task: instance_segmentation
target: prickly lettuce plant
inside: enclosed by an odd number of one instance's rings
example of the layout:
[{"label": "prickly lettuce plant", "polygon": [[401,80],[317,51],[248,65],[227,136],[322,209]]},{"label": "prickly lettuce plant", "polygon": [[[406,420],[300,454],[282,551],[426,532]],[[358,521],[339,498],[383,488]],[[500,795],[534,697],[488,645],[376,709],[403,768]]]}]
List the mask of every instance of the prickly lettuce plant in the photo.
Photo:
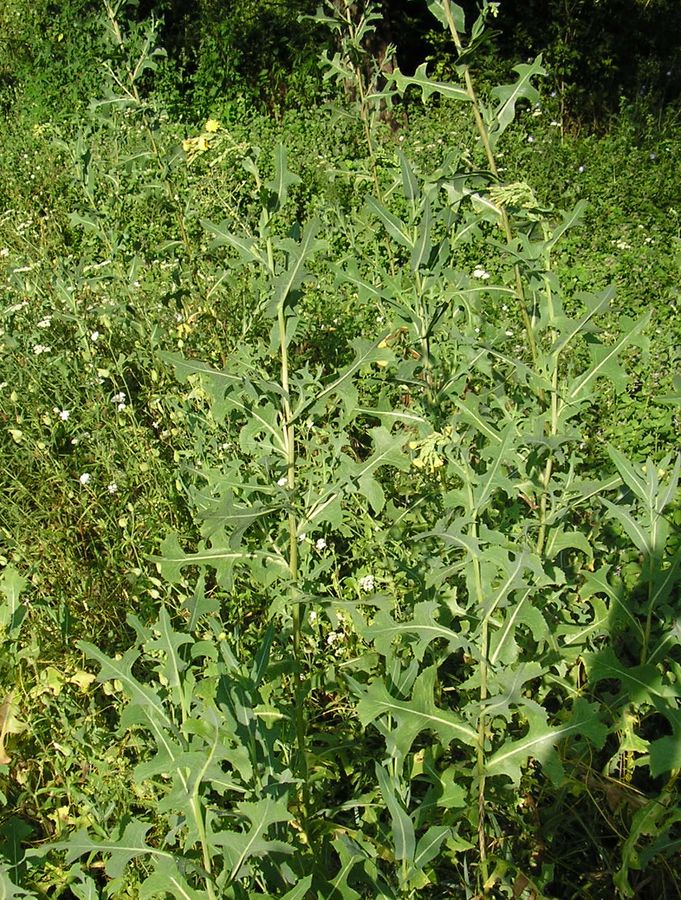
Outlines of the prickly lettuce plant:
[{"label": "prickly lettuce plant", "polygon": [[[428,3],[459,51],[462,86],[431,81],[424,67],[411,78],[395,72],[394,86],[465,103],[472,110],[488,167],[472,171],[455,152],[437,173],[416,173],[404,155],[395,154],[393,186],[368,200],[361,219],[383,249],[332,258],[317,221],[289,224],[289,190],[296,182],[280,146],[269,179],[247,158],[262,206],[258,226],[250,233],[228,220],[204,222],[216,264],[238,269],[253,295],[252,340],[228,349],[223,369],[173,354],[164,357],[187,388],[187,401],[224,434],[223,457],[187,473],[202,539],[190,550],[176,533],[168,536],[155,560],[170,583],[195,577],[194,596],[175,620],[164,608],[151,626],[132,618],[137,643],[123,658],[113,660],[89,643],[80,646],[123,699],[120,730],[142,733],[148,746],[134,773],[143,812],[107,837],[82,832],[60,845],[69,861],[99,853],[113,882],[133,860],[142,873],[142,897],[397,897],[551,892],[552,868],[534,811],[537,796],[560,795],[604,751],[621,775],[645,766],[658,789],[639,810],[619,813],[628,835],[615,880],[617,891],[631,894],[630,874],[674,848],[678,713],[677,664],[667,650],[679,644],[673,602],[679,559],[665,516],[676,496],[679,462],[641,469],[612,449],[613,475],[590,480],[581,472],[579,419],[605,379],[622,388],[626,351],[645,347],[645,322],[609,315],[607,331],[601,326],[614,292],[572,297],[564,292],[552,267],[552,252],[563,234],[579,222],[582,205],[566,213],[542,208],[526,183],[502,184],[493,153],[520,100],[533,98],[539,62],[519,67],[515,84],[498,87],[488,103],[477,98],[469,65],[494,5],[485,3],[464,48],[465,13],[447,0]],[[383,328],[354,340],[348,364],[333,372],[305,357],[307,305],[333,291],[352,290]],[[639,583],[633,591],[611,572],[602,509],[641,554]],[[233,633],[244,624],[225,621],[219,597],[257,597],[260,618],[242,644]],[[460,267],[460,248],[474,235],[499,262],[494,280],[482,264],[471,273]],[[499,329],[499,307],[514,308],[514,328]],[[672,735],[654,733],[661,719]]]}]

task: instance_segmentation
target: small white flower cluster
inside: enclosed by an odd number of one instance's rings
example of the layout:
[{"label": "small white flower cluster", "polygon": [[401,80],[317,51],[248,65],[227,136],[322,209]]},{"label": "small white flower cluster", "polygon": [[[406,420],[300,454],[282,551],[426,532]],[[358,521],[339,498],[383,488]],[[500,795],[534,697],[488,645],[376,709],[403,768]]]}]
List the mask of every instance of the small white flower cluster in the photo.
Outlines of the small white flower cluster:
[{"label": "small white flower cluster", "polygon": [[367,574],[369,575],[362,576],[359,580],[359,586],[361,591],[368,592],[373,591],[375,586],[375,579],[373,574]]},{"label": "small white flower cluster", "polygon": [[50,327],[52,320],[52,315],[48,315],[37,322],[37,327],[42,329],[46,329]]},{"label": "small white flower cluster", "polygon": [[476,266],[472,274],[476,278],[483,280],[487,280],[490,278],[490,274],[481,266]]},{"label": "small white flower cluster", "polygon": [[[83,472],[79,477],[79,482],[82,486],[86,486],[91,484],[92,478],[91,473],[87,472]],[[112,495],[118,492],[118,486],[116,482],[112,482],[107,485],[107,489],[108,493]]]},{"label": "small white flower cluster", "polygon": [[39,343],[34,345],[32,349],[35,355],[40,355],[51,352],[52,348],[48,346]]},{"label": "small white flower cluster", "polygon": [[126,409],[126,394],[123,392],[119,392],[111,397],[111,402],[117,406],[117,411],[122,411]]}]

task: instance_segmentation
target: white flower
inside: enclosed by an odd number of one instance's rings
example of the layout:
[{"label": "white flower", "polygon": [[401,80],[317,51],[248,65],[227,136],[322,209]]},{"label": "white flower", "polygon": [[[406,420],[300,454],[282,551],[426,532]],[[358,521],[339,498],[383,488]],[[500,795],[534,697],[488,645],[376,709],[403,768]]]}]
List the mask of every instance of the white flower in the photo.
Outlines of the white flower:
[{"label": "white flower", "polygon": [[91,480],[91,476],[90,473],[85,472],[80,475],[79,480],[79,481],[81,485],[85,485],[89,484]]},{"label": "white flower", "polygon": [[9,248],[5,247],[1,249],[0,250],[0,257],[7,257],[9,254]]},{"label": "white flower", "polygon": [[320,538],[316,541],[315,546],[318,551],[323,551],[327,546],[327,541],[323,538],[324,537]]},{"label": "white flower", "polygon": [[528,143],[532,143],[536,140],[535,139],[533,135],[529,135],[527,139]]},{"label": "white flower", "polygon": [[37,327],[44,329],[49,328],[51,324],[52,318],[50,315],[46,316],[37,323]]},{"label": "white flower", "polygon": [[99,340],[100,336],[99,332],[95,330],[95,331],[92,332],[90,336],[90,340],[94,343],[95,343]]},{"label": "white flower", "polygon": [[513,331],[509,329],[505,331],[506,336],[511,337],[513,336]]},{"label": "white flower", "polygon": [[126,394],[123,392],[119,392],[112,397],[112,403],[117,404],[121,404],[121,403],[125,404],[126,400]]},{"label": "white flower", "polygon": [[473,277],[481,279],[486,280],[490,278],[490,274],[481,266],[477,266],[472,273]]},{"label": "white flower", "polygon": [[288,480],[286,476],[282,476],[282,477],[278,479],[277,484],[278,486],[282,487],[286,485]]},{"label": "white flower", "polygon": [[580,174],[584,172],[585,171],[585,167],[584,165],[580,165],[578,168],[578,171]]},{"label": "white flower", "polygon": [[59,413],[59,417],[62,421],[66,421],[68,420],[70,415],[70,411],[65,409],[62,409]]},{"label": "white flower", "polygon": [[339,634],[333,631],[328,634],[326,641],[329,646],[333,646],[333,644],[337,642],[339,638]]},{"label": "white flower", "polygon": [[310,625],[314,625],[316,623],[318,616],[316,612],[315,611],[311,611],[308,618],[309,620]]},{"label": "white flower", "polygon": [[117,492],[118,490],[118,486],[114,481],[107,486],[107,490],[109,494],[113,494]]},{"label": "white flower", "polygon": [[32,347],[34,355],[39,355],[50,352],[52,348],[41,344],[37,344]]},{"label": "white flower", "polygon": [[359,582],[359,586],[362,591],[368,592],[373,590],[375,586],[375,578],[371,573],[360,578]]},{"label": "white flower", "polygon": [[305,541],[306,537],[306,533],[304,532],[303,532],[298,535],[298,541],[301,542]]},{"label": "white flower", "polygon": [[117,404],[117,409],[118,411],[122,411],[126,409],[126,404],[125,402],[121,402]]}]

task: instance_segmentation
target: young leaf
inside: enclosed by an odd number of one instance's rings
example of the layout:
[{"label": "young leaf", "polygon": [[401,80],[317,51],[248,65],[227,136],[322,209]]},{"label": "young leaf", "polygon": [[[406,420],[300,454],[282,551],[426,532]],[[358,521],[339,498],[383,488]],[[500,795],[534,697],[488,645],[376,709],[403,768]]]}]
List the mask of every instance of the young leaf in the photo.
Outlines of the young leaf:
[{"label": "young leaf", "polygon": [[391,818],[395,859],[411,862],[414,856],[415,848],[415,836],[414,827],[410,817],[397,796],[395,790],[385,769],[380,763],[375,762],[375,770],[381,793]]},{"label": "young leaf", "polygon": [[273,180],[266,182],[265,186],[272,192],[273,198],[269,208],[272,212],[282,207],[286,201],[288,196],[288,188],[293,185],[301,183],[300,177],[290,172],[287,167],[287,151],[283,144],[279,143],[276,148],[274,157],[275,167],[275,175]]}]

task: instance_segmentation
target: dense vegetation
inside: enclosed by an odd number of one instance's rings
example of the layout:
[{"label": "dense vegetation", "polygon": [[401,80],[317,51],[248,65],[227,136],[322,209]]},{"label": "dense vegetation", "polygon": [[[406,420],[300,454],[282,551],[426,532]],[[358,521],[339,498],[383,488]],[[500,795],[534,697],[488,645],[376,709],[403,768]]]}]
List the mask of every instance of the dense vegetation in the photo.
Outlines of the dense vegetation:
[{"label": "dense vegetation", "polygon": [[[0,897],[87,898],[546,898],[677,897],[681,891],[679,542],[679,314],[681,147],[674,3],[615,0],[500,4],[300,2],[150,3],[9,0],[0,12],[0,102],[4,117],[4,152],[0,160],[0,485]],[[643,39],[617,36],[625,12]],[[598,71],[598,90],[588,90],[587,67]]]}]

